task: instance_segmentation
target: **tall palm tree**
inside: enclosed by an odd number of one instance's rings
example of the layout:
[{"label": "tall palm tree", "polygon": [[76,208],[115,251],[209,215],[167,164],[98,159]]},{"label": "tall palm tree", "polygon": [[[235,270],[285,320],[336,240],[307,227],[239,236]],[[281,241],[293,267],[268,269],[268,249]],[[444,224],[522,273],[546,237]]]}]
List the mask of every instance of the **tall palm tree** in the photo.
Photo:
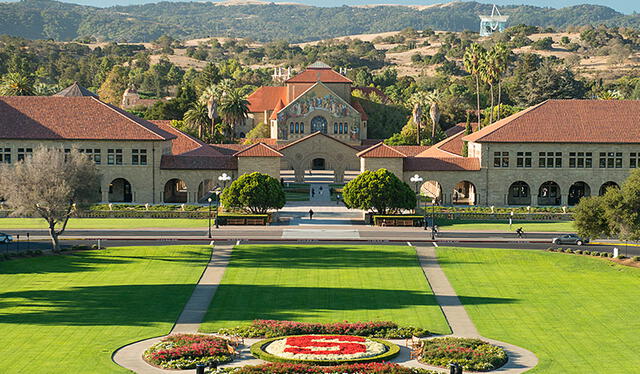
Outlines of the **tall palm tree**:
[{"label": "tall palm tree", "polygon": [[499,72],[498,63],[496,56],[493,50],[484,54],[482,61],[481,59],[480,77],[485,83],[489,85],[490,89],[490,117],[489,124],[493,124],[494,112],[494,87],[495,83],[499,76]]},{"label": "tall palm tree", "polygon": [[208,109],[206,104],[201,101],[196,101],[190,105],[190,107],[185,113],[183,119],[185,123],[188,127],[193,129],[197,129],[198,133],[198,138],[203,139],[204,128],[209,124],[210,120],[208,114]]},{"label": "tall palm tree", "polygon": [[220,104],[219,109],[221,117],[228,126],[228,131],[230,131],[229,138],[233,138],[235,135],[235,130],[247,117],[249,111],[248,107],[249,103],[246,99],[246,96],[241,88],[234,88],[227,91],[223,97]]},{"label": "tall palm tree", "polygon": [[474,77],[476,82],[476,89],[477,115],[478,125],[481,121],[480,104],[480,76],[481,62],[486,51],[483,47],[476,43],[475,43],[468,47],[465,51],[463,58],[464,66],[466,71]]},{"label": "tall palm tree", "polygon": [[220,117],[219,108],[221,101],[228,91],[234,88],[234,84],[232,80],[226,78],[217,84],[213,84],[204,89],[200,97],[200,101],[206,104],[209,118],[211,123],[211,134],[216,133],[216,125],[217,121]]},{"label": "tall palm tree", "polygon": [[510,57],[512,52],[504,43],[498,43],[494,46],[493,51],[495,57],[498,70],[498,76],[497,80],[498,84],[498,109],[497,120],[499,121],[501,118],[501,86],[502,78],[503,74],[507,71]]},{"label": "tall palm tree", "polygon": [[417,137],[416,136],[417,145],[421,145],[421,131],[423,120],[423,114],[425,109],[428,104],[427,97],[426,93],[422,91],[417,91],[409,98],[409,103],[412,107],[412,118],[415,125],[416,125]]},{"label": "tall palm tree", "polygon": [[432,131],[431,138],[432,144],[435,144],[436,129],[438,125],[440,118],[441,114],[440,110],[439,105],[441,101],[442,97],[441,93],[437,90],[435,90],[430,92],[426,95],[426,99],[430,106],[429,113],[430,117],[432,121]]},{"label": "tall palm tree", "polygon": [[30,96],[34,94],[34,88],[32,83],[28,76],[15,72],[13,73],[8,73],[1,78],[0,83],[0,95],[5,96]]}]

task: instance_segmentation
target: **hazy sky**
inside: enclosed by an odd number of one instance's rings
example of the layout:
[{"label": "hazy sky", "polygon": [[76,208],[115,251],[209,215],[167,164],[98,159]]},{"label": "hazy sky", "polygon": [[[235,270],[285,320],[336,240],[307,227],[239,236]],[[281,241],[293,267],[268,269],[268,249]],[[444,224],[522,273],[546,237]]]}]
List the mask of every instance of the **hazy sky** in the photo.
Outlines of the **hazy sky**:
[{"label": "hazy sky", "polygon": [[[526,4],[538,6],[546,6],[556,8],[587,3],[592,4],[605,5],[624,13],[640,12],[640,0],[497,0],[493,1],[489,0],[481,0],[482,3],[494,3],[498,5],[517,4]],[[344,0],[268,0],[275,2],[295,2],[318,6],[337,6],[346,5],[381,4],[404,4],[425,5],[448,2],[450,1],[445,0]],[[100,6],[138,4],[158,2],[161,0],[61,0],[67,2],[87,5]],[[182,1],[180,0],[168,0],[171,1]],[[2,2],[8,0],[0,0]]]}]

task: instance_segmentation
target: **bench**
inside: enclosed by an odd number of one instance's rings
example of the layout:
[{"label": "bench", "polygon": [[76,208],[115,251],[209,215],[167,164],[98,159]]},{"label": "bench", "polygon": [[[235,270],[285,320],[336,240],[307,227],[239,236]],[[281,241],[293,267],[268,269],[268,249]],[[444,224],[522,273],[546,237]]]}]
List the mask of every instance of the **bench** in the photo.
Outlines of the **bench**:
[{"label": "bench", "polygon": [[229,225],[244,225],[245,223],[245,219],[241,218],[230,218],[226,220],[228,226]]},{"label": "bench", "polygon": [[396,225],[399,226],[414,226],[414,221],[412,220],[396,220]]},{"label": "bench", "polygon": [[249,225],[264,225],[264,219],[260,218],[256,218],[250,219],[252,218],[247,218],[246,220],[246,224]]},{"label": "bench", "polygon": [[391,220],[383,219],[380,224],[380,226],[384,226],[382,227],[389,226],[394,226],[396,225],[396,221],[395,220]]}]

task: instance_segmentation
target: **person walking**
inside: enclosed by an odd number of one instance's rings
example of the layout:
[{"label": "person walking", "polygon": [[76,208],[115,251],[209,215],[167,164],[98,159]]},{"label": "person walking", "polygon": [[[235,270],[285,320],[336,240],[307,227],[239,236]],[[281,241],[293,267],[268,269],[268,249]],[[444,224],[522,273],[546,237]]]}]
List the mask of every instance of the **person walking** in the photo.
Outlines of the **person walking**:
[{"label": "person walking", "polygon": [[311,208],[308,213],[309,213],[309,219],[312,220],[313,218],[313,216],[314,212]]}]

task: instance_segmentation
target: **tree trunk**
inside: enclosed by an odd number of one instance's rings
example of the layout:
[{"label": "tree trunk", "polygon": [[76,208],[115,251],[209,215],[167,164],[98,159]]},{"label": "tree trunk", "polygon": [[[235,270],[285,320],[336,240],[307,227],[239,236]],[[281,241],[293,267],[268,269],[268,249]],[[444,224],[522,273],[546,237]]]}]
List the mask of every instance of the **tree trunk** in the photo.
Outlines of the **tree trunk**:
[{"label": "tree trunk", "polygon": [[498,83],[498,107],[497,120],[499,121],[501,118],[501,81],[499,78]]},{"label": "tree trunk", "polygon": [[201,141],[202,139],[203,126],[201,123],[198,127],[198,137]]},{"label": "tree trunk", "polygon": [[490,120],[489,122],[490,126],[493,122],[494,112],[494,91],[493,84],[490,84],[490,94],[491,98],[490,103],[491,103],[490,112]]},{"label": "tree trunk", "polygon": [[55,251],[60,251],[59,240],[58,238],[59,236],[55,229],[55,222],[53,223],[49,223],[49,232],[52,243],[52,250]]},{"label": "tree trunk", "polygon": [[417,145],[420,145],[421,138],[420,134],[421,126],[420,122],[422,121],[418,121],[416,124],[417,132]]},{"label": "tree trunk", "polygon": [[481,128],[481,120],[480,105],[479,86],[479,77],[476,73],[476,86],[477,106],[477,113],[478,129]]}]

